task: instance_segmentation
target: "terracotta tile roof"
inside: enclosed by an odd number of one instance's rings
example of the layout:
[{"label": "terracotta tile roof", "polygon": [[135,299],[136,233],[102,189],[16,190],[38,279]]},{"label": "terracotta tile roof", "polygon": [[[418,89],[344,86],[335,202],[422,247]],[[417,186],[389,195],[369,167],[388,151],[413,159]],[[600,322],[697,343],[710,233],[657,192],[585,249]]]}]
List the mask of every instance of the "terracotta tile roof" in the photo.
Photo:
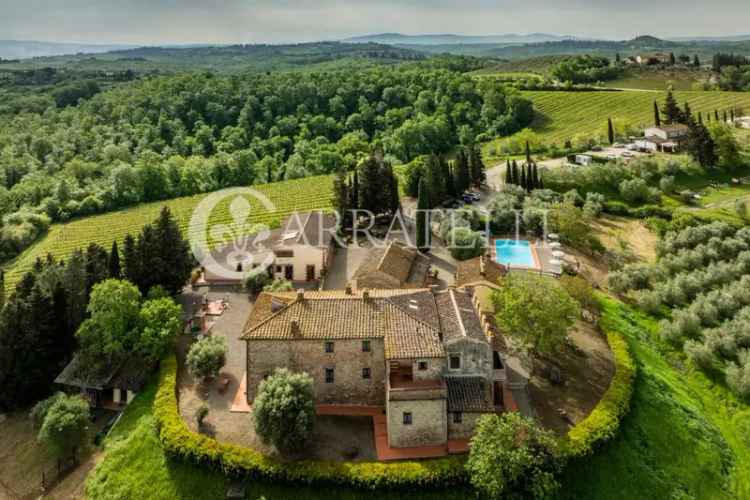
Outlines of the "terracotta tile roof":
[{"label": "terracotta tile roof", "polygon": [[490,398],[490,392],[484,378],[480,377],[445,377],[448,394],[448,412],[493,412],[494,408]]},{"label": "terracotta tile roof", "polygon": [[424,287],[428,276],[430,264],[429,258],[419,253],[416,249],[408,247],[401,242],[394,240],[385,248],[378,248],[371,250],[355,272],[353,278],[357,288],[420,288]]},{"label": "terracotta tile roof", "polygon": [[[425,357],[444,357],[445,353],[440,337],[440,331],[435,325],[420,319],[420,307],[435,308],[432,292],[428,290],[373,290],[348,293],[341,291],[304,292],[303,297],[298,297],[296,292],[272,293],[261,293],[246,323],[242,340],[350,339],[384,338],[386,359],[411,359]],[[273,311],[273,300],[277,301],[279,310]],[[418,303],[416,311],[410,307]]]},{"label": "terracotta tile roof", "polygon": [[459,287],[484,282],[488,282],[496,286],[506,273],[507,275],[507,268],[503,265],[486,256],[483,255],[478,257],[464,261],[458,263],[456,270],[455,285]]},{"label": "terracotta tile roof", "polygon": [[483,341],[487,340],[473,304],[471,296],[468,292],[453,289],[436,294],[435,299],[444,340],[446,342],[463,338],[468,338]]}]

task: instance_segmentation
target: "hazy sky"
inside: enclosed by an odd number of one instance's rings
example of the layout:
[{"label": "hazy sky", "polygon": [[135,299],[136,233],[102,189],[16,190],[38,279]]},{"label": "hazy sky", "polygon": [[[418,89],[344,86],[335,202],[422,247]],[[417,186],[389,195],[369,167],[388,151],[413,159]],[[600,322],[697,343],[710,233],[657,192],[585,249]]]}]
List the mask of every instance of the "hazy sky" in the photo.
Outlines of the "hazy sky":
[{"label": "hazy sky", "polygon": [[16,39],[53,41],[150,44],[177,43],[235,43],[308,41],[382,32],[488,34],[540,32],[623,39],[642,34],[661,36],[747,34],[750,30],[750,0],[511,0],[226,0],[0,0],[0,39]]}]

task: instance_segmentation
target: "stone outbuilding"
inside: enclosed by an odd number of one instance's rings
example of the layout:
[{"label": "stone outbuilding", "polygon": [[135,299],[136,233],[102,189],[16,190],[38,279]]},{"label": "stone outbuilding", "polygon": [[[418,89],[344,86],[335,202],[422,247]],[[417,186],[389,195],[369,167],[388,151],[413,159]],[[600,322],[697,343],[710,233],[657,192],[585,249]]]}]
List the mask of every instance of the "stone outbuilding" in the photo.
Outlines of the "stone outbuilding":
[{"label": "stone outbuilding", "polygon": [[371,250],[355,272],[352,278],[351,284],[354,288],[363,289],[415,289],[427,287],[430,269],[430,259],[415,248],[410,247],[399,241],[393,240],[384,248],[376,248]]}]

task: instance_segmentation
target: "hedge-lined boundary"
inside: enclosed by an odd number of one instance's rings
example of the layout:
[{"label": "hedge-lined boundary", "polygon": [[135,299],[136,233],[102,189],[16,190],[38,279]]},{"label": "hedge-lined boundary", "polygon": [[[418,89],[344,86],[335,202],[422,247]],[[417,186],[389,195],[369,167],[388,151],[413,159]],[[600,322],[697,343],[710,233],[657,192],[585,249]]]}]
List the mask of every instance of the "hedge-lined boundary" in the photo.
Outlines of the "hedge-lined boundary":
[{"label": "hedge-lined boundary", "polygon": [[[154,403],[154,413],[161,443],[166,453],[173,457],[190,462],[202,467],[212,467],[232,476],[248,476],[304,484],[336,484],[368,489],[395,489],[440,488],[465,484],[467,479],[464,467],[465,457],[455,456],[421,461],[385,462],[341,462],[308,460],[304,461],[282,462],[245,447],[219,442],[214,439],[191,431],[180,416],[176,392],[177,361],[173,355],[162,361],[159,383]],[[248,416],[248,426],[252,425]]]},{"label": "hedge-lined boundary", "polygon": [[594,452],[597,447],[614,437],[618,432],[621,420],[629,411],[630,404],[636,372],[636,366],[624,337],[618,332],[608,328],[605,323],[602,326],[613,354],[615,366],[615,372],[609,387],[599,402],[589,415],[572,428],[562,441],[562,449],[569,458],[576,458],[588,455]]}]

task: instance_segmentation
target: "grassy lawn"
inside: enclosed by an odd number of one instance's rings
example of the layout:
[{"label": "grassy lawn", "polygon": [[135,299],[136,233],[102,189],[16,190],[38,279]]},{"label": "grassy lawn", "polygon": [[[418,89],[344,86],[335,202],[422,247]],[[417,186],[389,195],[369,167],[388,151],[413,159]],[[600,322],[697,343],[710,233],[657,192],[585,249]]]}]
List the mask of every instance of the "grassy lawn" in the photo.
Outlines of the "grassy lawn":
[{"label": "grassy lawn", "polygon": [[221,498],[226,494],[227,480],[221,474],[174,461],[165,455],[158,440],[152,414],[152,406],[156,389],[156,382],[152,382],[134,401],[127,409],[104,443],[105,447],[105,458],[94,470],[87,480],[86,491],[87,498],[96,499],[187,499],[205,500]]},{"label": "grassy lawn", "polygon": [[602,498],[613,499],[654,498],[675,499],[679,498],[728,499],[750,498],[750,440],[749,436],[750,406],[740,402],[723,387],[685,365],[682,359],[665,348],[658,339],[656,322],[611,299],[606,305],[604,321],[609,322],[626,337],[638,366],[638,374],[631,412],[625,419],[618,437],[592,457],[571,466],[564,479],[565,498]]}]

